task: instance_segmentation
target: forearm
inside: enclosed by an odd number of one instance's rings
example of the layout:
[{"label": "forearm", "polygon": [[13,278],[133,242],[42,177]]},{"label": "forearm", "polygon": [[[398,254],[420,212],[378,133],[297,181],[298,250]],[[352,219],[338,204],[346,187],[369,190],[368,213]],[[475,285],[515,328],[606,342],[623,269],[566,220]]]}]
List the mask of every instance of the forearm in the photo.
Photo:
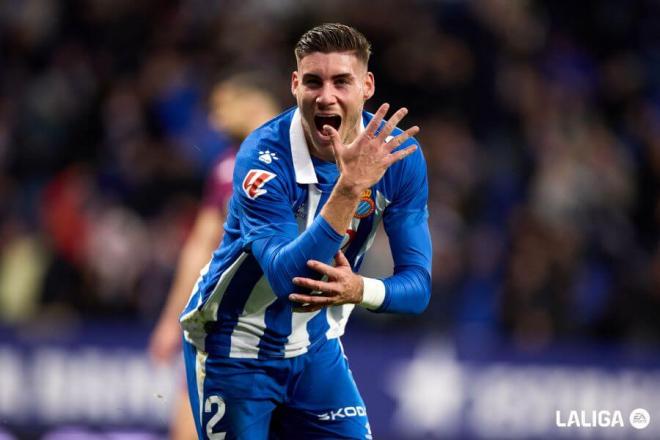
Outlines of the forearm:
[{"label": "forearm", "polygon": [[292,279],[297,276],[314,278],[316,273],[307,267],[307,261],[314,260],[330,263],[340,248],[343,236],[336,231],[323,216],[318,216],[306,231],[293,240],[289,236],[275,235],[254,241],[252,245],[252,253],[260,264],[265,275],[277,296],[284,297],[299,290],[293,283]]},{"label": "forearm", "polygon": [[337,233],[343,235],[348,227],[359,202],[359,197],[361,189],[353,185],[349,185],[345,183],[341,176],[340,177],[331,194],[328,200],[321,210],[320,214]]},{"label": "forearm", "polygon": [[432,245],[425,210],[416,214],[406,213],[405,220],[394,225],[389,218],[385,226],[389,236],[392,254],[395,262],[394,275],[383,280],[385,288],[385,294],[384,301],[375,312],[405,313],[417,314],[423,312],[429,301],[431,290]]},{"label": "forearm", "polygon": [[312,260],[330,263],[340,248],[343,237],[357,206],[359,199],[360,190],[345,184],[340,177],[329,198],[310,227],[294,240],[290,241],[285,237],[275,236],[255,241],[252,247],[254,255],[261,264],[267,278],[278,296],[285,296],[298,290],[292,282],[293,277],[319,277],[316,273],[307,267],[307,261]]},{"label": "forearm", "polygon": [[428,304],[430,298],[431,288],[431,278],[428,271],[418,266],[411,266],[398,269],[394,275],[383,280],[385,288],[385,295],[384,300],[378,309],[373,311],[377,312],[418,314],[424,311]]}]

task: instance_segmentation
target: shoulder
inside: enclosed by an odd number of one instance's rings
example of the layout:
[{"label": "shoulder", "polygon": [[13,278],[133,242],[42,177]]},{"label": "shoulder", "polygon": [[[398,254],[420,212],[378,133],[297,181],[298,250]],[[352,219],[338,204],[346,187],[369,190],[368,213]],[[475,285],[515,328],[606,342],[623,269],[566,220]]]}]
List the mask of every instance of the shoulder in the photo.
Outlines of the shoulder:
[{"label": "shoulder", "polygon": [[245,179],[249,179],[253,176],[265,176],[264,178],[272,181],[271,185],[276,184],[287,186],[293,175],[293,167],[290,148],[289,130],[295,109],[289,109],[256,129],[243,141],[236,156],[234,171],[234,183],[245,185]]}]

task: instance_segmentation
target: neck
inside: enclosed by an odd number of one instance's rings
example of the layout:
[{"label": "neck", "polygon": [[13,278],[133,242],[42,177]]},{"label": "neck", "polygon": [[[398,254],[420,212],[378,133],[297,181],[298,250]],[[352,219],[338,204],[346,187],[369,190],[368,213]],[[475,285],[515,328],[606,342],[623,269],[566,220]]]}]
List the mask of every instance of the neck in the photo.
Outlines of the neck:
[{"label": "neck", "polygon": [[305,132],[305,136],[309,151],[311,156],[322,160],[328,162],[336,162],[334,155],[331,145],[329,145],[325,148],[318,148],[311,140],[309,136]]}]

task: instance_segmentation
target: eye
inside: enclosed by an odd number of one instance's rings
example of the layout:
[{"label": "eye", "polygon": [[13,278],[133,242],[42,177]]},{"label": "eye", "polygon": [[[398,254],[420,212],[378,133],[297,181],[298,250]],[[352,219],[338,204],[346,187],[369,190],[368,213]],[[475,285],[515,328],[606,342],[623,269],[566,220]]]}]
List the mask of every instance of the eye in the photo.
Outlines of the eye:
[{"label": "eye", "polygon": [[321,85],[321,81],[318,79],[314,78],[311,78],[304,80],[304,82],[303,82],[305,86],[313,88],[318,87]]},{"label": "eye", "polygon": [[340,78],[335,81],[336,86],[337,85],[341,85],[339,86],[347,85],[350,83],[348,79],[346,78]]}]

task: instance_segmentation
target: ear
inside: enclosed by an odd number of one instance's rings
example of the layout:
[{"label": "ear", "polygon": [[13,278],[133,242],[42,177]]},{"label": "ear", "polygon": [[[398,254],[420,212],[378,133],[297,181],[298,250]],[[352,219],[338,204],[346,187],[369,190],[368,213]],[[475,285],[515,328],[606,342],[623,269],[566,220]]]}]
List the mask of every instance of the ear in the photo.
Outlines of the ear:
[{"label": "ear", "polygon": [[291,92],[294,97],[296,97],[296,92],[299,85],[299,76],[297,71],[293,71],[292,73],[291,84]]},{"label": "ear", "polygon": [[367,72],[365,78],[363,98],[365,102],[369,99],[374,95],[375,91],[375,80],[374,76],[372,72]]}]

